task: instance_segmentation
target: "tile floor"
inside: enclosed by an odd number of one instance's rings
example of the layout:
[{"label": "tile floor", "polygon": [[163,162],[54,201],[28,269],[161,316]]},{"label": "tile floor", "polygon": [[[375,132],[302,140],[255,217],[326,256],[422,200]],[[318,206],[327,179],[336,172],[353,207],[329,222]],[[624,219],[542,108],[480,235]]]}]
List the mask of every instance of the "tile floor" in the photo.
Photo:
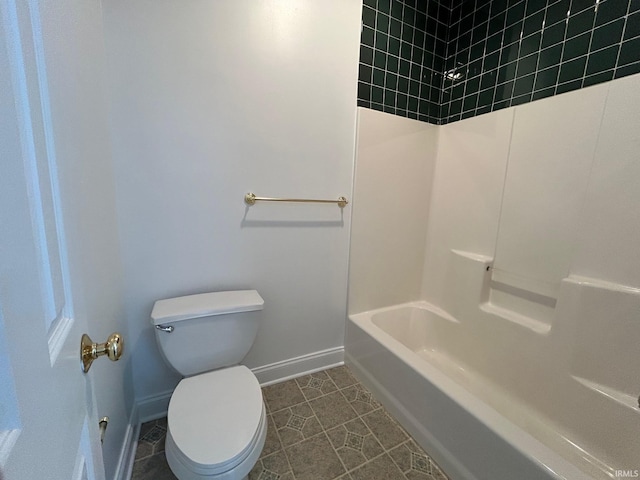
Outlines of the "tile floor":
[{"label": "tile floor", "polygon": [[[264,449],[259,460],[249,475],[249,480],[429,480],[447,480],[446,476],[376,400],[369,391],[354,378],[346,366],[342,366],[263,388],[268,420],[268,431]],[[164,448],[166,418],[142,424],[133,472],[132,480],[176,480],[165,461]]]}]

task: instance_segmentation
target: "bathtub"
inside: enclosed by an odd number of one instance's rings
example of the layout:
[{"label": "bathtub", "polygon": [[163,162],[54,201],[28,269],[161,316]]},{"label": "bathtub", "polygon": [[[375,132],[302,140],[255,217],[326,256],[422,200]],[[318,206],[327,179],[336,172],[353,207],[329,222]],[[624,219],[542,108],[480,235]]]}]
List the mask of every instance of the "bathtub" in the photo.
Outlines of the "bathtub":
[{"label": "bathtub", "polygon": [[463,323],[444,311],[426,302],[414,302],[348,316],[344,359],[354,373],[395,416],[452,479],[479,480],[606,479],[637,476],[640,463],[637,437],[640,425],[637,405],[622,402],[571,372],[571,350],[558,348],[560,331],[534,331],[487,312]]}]

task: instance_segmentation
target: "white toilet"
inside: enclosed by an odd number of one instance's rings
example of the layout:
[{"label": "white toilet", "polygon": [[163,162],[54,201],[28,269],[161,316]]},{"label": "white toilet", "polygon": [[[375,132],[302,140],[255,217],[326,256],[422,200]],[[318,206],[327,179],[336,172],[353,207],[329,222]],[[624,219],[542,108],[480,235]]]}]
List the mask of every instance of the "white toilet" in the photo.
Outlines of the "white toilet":
[{"label": "white toilet", "polygon": [[179,480],[244,480],[255,464],[263,448],[266,436],[266,415],[259,383],[251,371],[246,367],[238,364],[251,348],[259,327],[259,320],[264,302],[256,290],[246,290],[201,294],[156,301],[151,316],[160,350],[166,362],[184,377],[173,392],[168,409],[168,427],[165,451],[170,468]]}]

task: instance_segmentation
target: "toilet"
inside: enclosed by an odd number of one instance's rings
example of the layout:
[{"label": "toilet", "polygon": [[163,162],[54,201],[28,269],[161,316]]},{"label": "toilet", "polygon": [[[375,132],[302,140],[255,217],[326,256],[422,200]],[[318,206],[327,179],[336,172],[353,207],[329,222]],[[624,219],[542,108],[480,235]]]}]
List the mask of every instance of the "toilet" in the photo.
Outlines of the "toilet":
[{"label": "toilet", "polygon": [[250,370],[239,363],[247,354],[255,339],[264,302],[256,290],[244,290],[200,294],[156,301],[151,314],[151,319],[160,351],[166,363],[184,377],[174,391],[169,404],[165,453],[170,468],[179,480],[244,480],[255,464],[263,448],[267,430],[265,409],[258,380]]}]

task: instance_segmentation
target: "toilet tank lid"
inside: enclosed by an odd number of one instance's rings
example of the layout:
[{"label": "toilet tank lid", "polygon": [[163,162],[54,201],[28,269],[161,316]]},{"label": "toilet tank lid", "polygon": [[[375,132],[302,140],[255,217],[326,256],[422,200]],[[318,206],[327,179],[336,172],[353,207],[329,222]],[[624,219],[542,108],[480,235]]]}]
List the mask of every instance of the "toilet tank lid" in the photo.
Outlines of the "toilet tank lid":
[{"label": "toilet tank lid", "polygon": [[161,300],[155,302],[151,315],[152,324],[157,325],[206,316],[262,310],[264,306],[264,301],[256,290],[243,290],[241,291],[230,291],[199,294]]}]

